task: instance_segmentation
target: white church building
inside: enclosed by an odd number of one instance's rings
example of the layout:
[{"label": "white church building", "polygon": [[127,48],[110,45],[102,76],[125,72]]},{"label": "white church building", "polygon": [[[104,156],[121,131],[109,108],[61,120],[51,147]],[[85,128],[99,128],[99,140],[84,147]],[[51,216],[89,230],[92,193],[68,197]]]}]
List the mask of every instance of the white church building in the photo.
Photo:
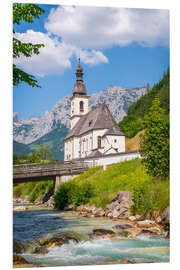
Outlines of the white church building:
[{"label": "white church building", "polygon": [[89,157],[97,157],[104,156],[110,154],[120,153],[125,152],[125,134],[121,132],[106,104],[104,103],[98,106],[89,112],[88,107],[88,100],[89,96],[87,96],[86,87],[83,82],[83,69],[80,63],[80,58],[79,63],[76,69],[76,83],[73,88],[73,95],[71,98],[71,115],[70,119],[71,123],[71,128],[68,134],[65,139],[64,154],[64,161]]}]

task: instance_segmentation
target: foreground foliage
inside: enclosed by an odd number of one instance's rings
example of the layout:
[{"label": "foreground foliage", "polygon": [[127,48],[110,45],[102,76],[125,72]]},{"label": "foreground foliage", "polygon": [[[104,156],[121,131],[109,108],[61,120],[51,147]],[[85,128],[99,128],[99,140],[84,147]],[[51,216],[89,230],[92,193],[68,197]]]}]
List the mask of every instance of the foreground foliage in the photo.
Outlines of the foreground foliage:
[{"label": "foreground foliage", "polygon": [[150,175],[165,178],[169,176],[169,117],[165,116],[164,111],[160,106],[160,102],[158,98],[155,98],[149,113],[145,118],[146,124],[146,128],[144,134],[141,139],[140,147],[140,151],[143,158],[142,162]]},{"label": "foreground foliage", "polygon": [[40,146],[34,152],[27,154],[19,155],[18,157],[15,153],[13,156],[13,164],[15,165],[20,164],[33,163],[50,162],[54,161],[54,157],[52,152],[51,151],[49,146],[47,145],[40,144]]},{"label": "foreground foliage", "polygon": [[[33,4],[26,4],[14,3],[13,6],[13,25],[19,25],[22,20],[29,23],[33,23],[34,19],[35,18],[39,18],[40,15],[44,13],[44,10],[37,5]],[[44,46],[44,44],[40,44],[24,43],[17,39],[15,34],[16,32],[14,28],[13,30],[13,35],[14,33],[13,42],[13,57],[14,59],[18,58],[22,55],[29,58],[30,57],[34,54],[38,55],[39,53],[39,49]],[[21,82],[24,82],[28,84],[33,87],[36,86],[36,87],[40,87],[37,82],[33,75],[31,75],[18,68],[14,63],[13,66],[13,85],[16,86]]]},{"label": "foreground foliage", "polygon": [[88,203],[90,198],[93,196],[93,188],[91,184],[86,182],[85,182],[80,186],[76,184],[72,181],[66,183],[64,183],[59,187],[54,197],[55,203],[55,207],[58,209],[63,210],[65,206],[72,203],[76,206],[82,205]]},{"label": "foreground foliage", "polygon": [[170,73],[169,68],[168,70],[160,82],[159,82],[153,86],[153,88],[148,90],[147,93],[138,100],[128,107],[128,112],[127,114],[119,124],[120,129],[130,138],[134,137],[137,133],[145,128],[145,115],[147,115],[151,106],[152,106],[153,101],[156,97],[160,100],[161,106],[164,110],[164,114],[167,115],[169,114],[169,81]]},{"label": "foreground foliage", "polygon": [[[61,209],[69,203],[73,202],[72,195],[72,190],[76,190],[74,192],[75,198],[79,196],[80,200],[77,199],[78,203],[74,201],[76,205],[88,203],[97,205],[95,207],[101,207],[105,208],[106,206],[117,193],[121,190],[129,190],[133,192],[133,204],[131,210],[133,214],[145,214],[150,211],[158,210],[159,211],[163,211],[169,204],[169,180],[164,178],[164,181],[160,181],[160,180],[148,175],[144,167],[141,163],[141,160],[137,159],[135,160],[127,161],[107,166],[106,172],[105,170],[104,172],[102,167],[98,167],[92,168],[77,177],[69,182],[60,186],[55,196],[55,201],[60,201]],[[80,190],[85,190],[88,186],[91,191],[89,196],[87,196],[87,191],[77,194],[76,191]]]},{"label": "foreground foliage", "polygon": [[48,180],[50,181],[42,181],[37,183],[33,182],[25,183],[15,184],[13,188],[13,197],[18,198],[23,198],[26,196],[28,196],[31,203],[38,199],[40,201],[41,201],[44,194],[50,191],[54,188],[54,181],[52,180]]}]

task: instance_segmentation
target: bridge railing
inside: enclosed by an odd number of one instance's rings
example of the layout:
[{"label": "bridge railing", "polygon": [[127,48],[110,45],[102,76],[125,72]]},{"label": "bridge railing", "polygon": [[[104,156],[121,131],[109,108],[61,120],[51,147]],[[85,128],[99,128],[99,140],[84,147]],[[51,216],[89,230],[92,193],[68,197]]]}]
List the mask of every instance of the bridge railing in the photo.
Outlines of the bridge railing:
[{"label": "bridge railing", "polygon": [[84,168],[88,168],[88,164],[85,162],[81,161],[77,161],[75,162],[62,162],[44,163],[36,163],[28,164],[14,165],[13,168],[13,173],[14,175],[24,173],[42,172],[59,171],[59,170],[63,171],[67,171],[78,170]]}]

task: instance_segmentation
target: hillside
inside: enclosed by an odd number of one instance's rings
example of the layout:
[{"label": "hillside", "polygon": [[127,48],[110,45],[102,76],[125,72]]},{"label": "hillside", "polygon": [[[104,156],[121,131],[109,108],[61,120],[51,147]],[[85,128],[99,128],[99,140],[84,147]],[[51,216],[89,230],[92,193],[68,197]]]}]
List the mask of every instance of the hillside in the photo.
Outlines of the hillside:
[{"label": "hillside", "polygon": [[54,156],[55,160],[64,160],[64,139],[68,132],[68,129],[64,126],[58,126],[57,128],[43,136],[39,139],[32,143],[28,145],[31,151],[37,150],[38,149],[40,144],[44,145],[48,145],[52,152]]},{"label": "hillside", "polygon": [[[14,140],[20,143],[29,144],[38,140],[43,136],[56,129],[60,125],[69,129],[70,125],[70,95],[64,97],[57,102],[50,111],[46,111],[45,114],[40,117],[32,117],[26,120],[21,119],[18,114],[19,113],[14,113],[13,136]],[[90,95],[89,102],[89,111],[96,106],[105,102],[107,106],[108,106],[116,121],[119,122],[127,113],[128,106],[145,94],[146,90],[146,87],[138,88],[125,88],[117,86],[112,86],[105,90],[101,91],[95,94]]]},{"label": "hillside", "polygon": [[27,154],[31,152],[31,150],[28,145],[27,145],[20,143],[19,143],[15,141],[13,141],[13,153],[17,155]]},{"label": "hillside", "polygon": [[94,204],[98,207],[105,207],[120,190],[124,191],[127,190],[134,192],[133,200],[134,204],[133,209],[134,213],[140,213],[144,214],[150,211],[158,210],[159,211],[163,211],[169,204],[169,180],[160,181],[148,175],[147,174],[142,164],[140,159],[134,159],[134,160],[122,162],[116,164],[108,165],[106,170],[104,171],[102,167],[96,167],[92,168],[78,176],[69,182],[59,186],[64,190],[70,187],[70,183],[78,185],[80,187],[86,183],[86,185],[90,184],[93,189],[93,195],[89,198],[89,202],[91,205]]},{"label": "hillside", "polygon": [[127,115],[123,119],[119,124],[120,129],[130,138],[134,136],[140,131],[144,129],[144,116],[148,113],[153,101],[155,97],[158,97],[161,103],[161,107],[165,109],[165,114],[168,115],[169,113],[169,78],[170,74],[169,69],[168,70],[160,82],[156,84],[153,88],[148,90],[147,93],[138,100],[131,105],[129,106]]}]

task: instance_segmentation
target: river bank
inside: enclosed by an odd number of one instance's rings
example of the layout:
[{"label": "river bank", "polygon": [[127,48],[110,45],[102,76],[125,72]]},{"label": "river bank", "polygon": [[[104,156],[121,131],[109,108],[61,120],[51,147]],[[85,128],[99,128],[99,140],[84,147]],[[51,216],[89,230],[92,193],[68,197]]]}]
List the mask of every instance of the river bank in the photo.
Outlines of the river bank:
[{"label": "river bank", "polygon": [[[51,209],[41,205],[26,204],[24,205],[17,203],[13,207],[17,210],[14,213],[14,224],[13,228],[14,234],[14,253],[25,259],[28,264],[39,266],[54,266],[104,264],[155,262],[169,262],[169,239],[166,239],[163,229],[158,231],[156,225],[156,230],[152,231],[152,225],[148,228],[135,226],[135,222],[127,219],[113,219],[106,217],[84,217],[77,211],[59,211]],[[17,207],[26,207],[26,210],[18,210]],[[16,264],[15,267],[21,267],[21,264]]]}]

